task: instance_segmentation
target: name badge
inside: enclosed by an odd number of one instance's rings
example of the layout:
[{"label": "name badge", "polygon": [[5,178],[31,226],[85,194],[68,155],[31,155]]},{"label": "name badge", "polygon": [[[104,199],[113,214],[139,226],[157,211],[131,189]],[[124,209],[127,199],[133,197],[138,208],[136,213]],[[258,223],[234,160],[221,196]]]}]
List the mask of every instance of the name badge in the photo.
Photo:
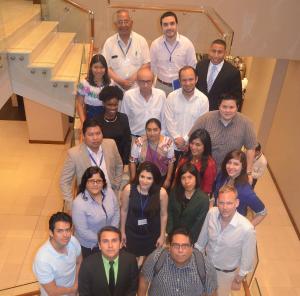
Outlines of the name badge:
[{"label": "name badge", "polygon": [[147,219],[139,219],[138,222],[138,226],[148,225],[147,224]]}]

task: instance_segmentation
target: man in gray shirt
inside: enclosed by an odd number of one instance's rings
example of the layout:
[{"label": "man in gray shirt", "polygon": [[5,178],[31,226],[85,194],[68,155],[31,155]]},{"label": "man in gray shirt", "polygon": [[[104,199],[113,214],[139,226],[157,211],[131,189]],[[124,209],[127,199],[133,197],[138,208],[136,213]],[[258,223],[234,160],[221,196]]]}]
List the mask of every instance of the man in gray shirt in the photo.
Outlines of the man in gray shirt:
[{"label": "man in gray shirt", "polygon": [[138,296],[183,296],[191,296],[212,295],[217,288],[216,279],[216,274],[213,266],[203,257],[202,253],[194,249],[188,232],[184,229],[177,229],[169,236],[170,244],[170,250],[161,249],[157,249],[146,259],[141,272],[138,292]]},{"label": "man in gray shirt", "polygon": [[218,171],[220,171],[223,160],[227,153],[236,149],[240,150],[243,146],[246,148],[247,164],[247,171],[249,178],[249,182],[252,183],[252,177],[251,175],[255,152],[255,148],[257,143],[255,131],[252,122],[244,115],[238,112],[238,103],[237,98],[230,94],[224,94],[220,97],[219,110],[209,112],[199,117],[196,121],[189,134],[190,135],[194,131],[200,128],[206,129],[210,135],[212,144],[212,155],[216,162]]}]

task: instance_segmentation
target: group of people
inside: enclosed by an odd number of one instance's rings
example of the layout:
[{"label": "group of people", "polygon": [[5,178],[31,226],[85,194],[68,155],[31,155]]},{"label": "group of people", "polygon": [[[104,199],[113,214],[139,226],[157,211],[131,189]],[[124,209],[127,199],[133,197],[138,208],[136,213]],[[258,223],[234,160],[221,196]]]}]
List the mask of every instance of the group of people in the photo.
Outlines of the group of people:
[{"label": "group of people", "polygon": [[[256,245],[255,226],[263,220],[267,213],[265,206],[253,189],[266,164],[250,120],[238,111],[241,95],[241,81],[239,71],[225,61],[226,43],[219,39],[212,42],[209,52],[209,60],[203,60],[196,65],[195,49],[191,41],[177,32],[178,22],[176,14],[170,11],[163,14],[160,19],[163,35],[154,40],[149,50],[146,40],[132,30],[133,22],[127,10],[120,10],[116,12],[115,24],[118,32],[106,40],[101,54],[93,56],[87,77],[79,83],[76,99],[76,108],[82,124],[83,143],[69,149],[62,171],[60,183],[65,202],[65,212],[54,213],[49,222],[50,239],[40,248],[33,265],[34,272],[41,285],[42,295],[112,295],[211,295],[228,296],[231,289],[239,289],[244,278],[252,269]],[[129,173],[129,184],[121,189],[122,177]],[[79,187],[74,200],[74,178]],[[247,218],[248,208],[252,209],[253,215]],[[71,231],[74,224],[74,237]]]}]

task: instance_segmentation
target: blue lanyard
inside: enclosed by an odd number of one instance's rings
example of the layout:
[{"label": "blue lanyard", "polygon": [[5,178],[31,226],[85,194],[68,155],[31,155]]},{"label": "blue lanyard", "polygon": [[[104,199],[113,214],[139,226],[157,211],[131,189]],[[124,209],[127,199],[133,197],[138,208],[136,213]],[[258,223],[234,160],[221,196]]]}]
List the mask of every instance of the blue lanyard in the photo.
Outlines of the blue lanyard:
[{"label": "blue lanyard", "polygon": [[90,153],[89,151],[89,156],[92,161],[95,165],[96,166],[100,168],[101,168],[101,167],[103,160],[103,152],[100,159],[99,166],[96,161]]},{"label": "blue lanyard", "polygon": [[146,207],[148,203],[149,199],[149,195],[148,194],[144,201],[142,201],[142,195],[139,191],[140,199],[141,214],[141,218],[145,217],[144,216],[144,210]]},{"label": "blue lanyard", "polygon": [[132,43],[132,39],[131,39],[128,46],[127,47],[126,51],[125,53],[120,43],[120,40],[118,40],[118,44],[120,49],[121,49],[122,52],[124,57],[126,58],[128,52],[130,48]]},{"label": "blue lanyard", "polygon": [[172,60],[172,57],[173,53],[177,47],[179,43],[178,41],[177,41],[175,46],[171,52],[170,49],[168,47],[166,42],[164,40],[164,44],[166,48],[169,53],[169,62],[173,61]]}]

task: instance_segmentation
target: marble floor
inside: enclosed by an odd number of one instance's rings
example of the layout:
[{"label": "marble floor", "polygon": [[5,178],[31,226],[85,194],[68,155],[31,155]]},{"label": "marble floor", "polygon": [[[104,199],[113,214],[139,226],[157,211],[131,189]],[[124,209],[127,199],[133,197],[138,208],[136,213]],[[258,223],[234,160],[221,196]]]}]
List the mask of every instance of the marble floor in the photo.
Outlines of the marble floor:
[{"label": "marble floor", "polygon": [[[26,122],[6,121],[0,121],[0,140],[2,144],[0,150],[0,283],[0,295],[15,295],[11,290],[2,290],[16,285],[21,285],[35,281],[31,268],[33,257],[38,248],[48,237],[47,223],[50,215],[54,212],[62,208],[62,201],[58,184],[59,176],[69,142],[64,145],[54,145],[28,144]],[[300,296],[300,243],[268,172],[258,183],[256,188],[258,194],[264,201],[269,213],[267,217],[257,228],[258,247],[260,260],[256,274],[262,296]],[[260,295],[253,292],[253,296]]]}]

